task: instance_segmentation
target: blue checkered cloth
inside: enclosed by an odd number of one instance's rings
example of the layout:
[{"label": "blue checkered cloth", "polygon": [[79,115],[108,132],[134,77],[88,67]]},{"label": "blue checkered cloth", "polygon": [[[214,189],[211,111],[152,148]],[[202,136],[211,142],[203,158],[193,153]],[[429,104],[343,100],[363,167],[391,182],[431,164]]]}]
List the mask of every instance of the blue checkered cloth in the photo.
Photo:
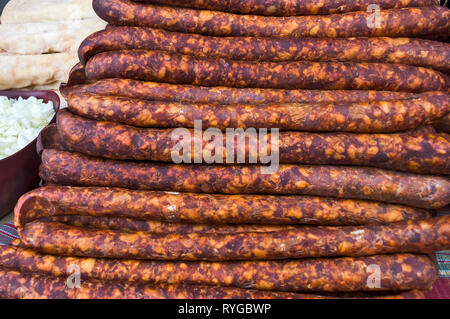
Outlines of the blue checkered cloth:
[{"label": "blue checkered cloth", "polygon": [[436,254],[438,263],[439,274],[441,278],[446,278],[450,279],[450,250],[446,250],[448,251],[443,251],[439,252]]},{"label": "blue checkered cloth", "polygon": [[9,245],[9,244],[12,240],[17,238],[19,237],[17,231],[16,227],[11,223],[7,223],[1,226],[0,227],[0,245]]}]

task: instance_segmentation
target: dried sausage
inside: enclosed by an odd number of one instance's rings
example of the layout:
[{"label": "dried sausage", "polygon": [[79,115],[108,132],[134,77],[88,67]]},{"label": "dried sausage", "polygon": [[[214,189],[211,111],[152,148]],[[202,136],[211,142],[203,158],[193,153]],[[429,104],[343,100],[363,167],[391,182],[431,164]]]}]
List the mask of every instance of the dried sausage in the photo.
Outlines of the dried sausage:
[{"label": "dried sausage", "polygon": [[339,38],[365,36],[370,37],[412,37],[439,36],[444,38],[449,35],[450,19],[450,12],[447,8],[436,6],[417,8],[410,8],[381,10],[377,21],[381,22],[378,28],[375,24],[373,12],[356,12],[323,16],[270,17],[247,15],[241,15],[212,11],[172,7],[137,3],[127,0],[93,0],[93,7],[99,17],[113,25],[145,26],[187,33],[195,33],[208,35],[227,36],[285,37],[324,37]]},{"label": "dried sausage", "polygon": [[251,104],[233,104],[225,105],[156,101],[152,101],[109,96],[92,95],[87,93],[71,93],[68,98],[68,107],[72,113],[95,120],[116,122],[143,127],[184,127],[193,128],[196,120],[201,120],[203,128],[214,127],[224,130],[228,128],[277,128],[284,130],[318,131],[371,133],[382,132],[395,132],[412,129],[422,125],[430,124],[448,113],[450,106],[450,95],[444,92],[430,92],[421,94],[411,99],[365,102],[304,103],[255,105]]},{"label": "dried sausage", "polygon": [[[169,285],[163,284],[155,285],[121,282],[106,282],[94,280],[83,280],[79,288],[72,289],[67,286],[66,278],[47,276],[36,273],[19,272],[15,270],[0,268],[0,294],[1,298],[16,299],[126,299],[231,299],[235,298],[240,299],[311,299],[326,298],[316,295],[243,289],[223,287]],[[415,291],[413,296],[416,296]]]},{"label": "dried sausage", "polygon": [[450,133],[450,113],[448,113],[448,114],[440,119],[434,123],[434,125],[438,130],[446,133]]},{"label": "dried sausage", "polygon": [[[450,141],[436,134],[415,134],[411,133],[391,134],[316,133],[294,132],[282,132],[277,135],[266,134],[260,135],[254,134],[252,141],[233,137],[230,143],[230,134],[216,136],[213,143],[209,138],[187,130],[189,138],[187,142],[191,150],[198,146],[205,159],[211,151],[210,144],[214,143],[215,151],[220,153],[220,163],[236,164],[233,152],[238,149],[246,159],[251,156],[261,164],[258,145],[269,144],[275,139],[279,145],[279,163],[325,165],[323,164],[370,166],[417,173],[450,175]],[[61,110],[57,116],[58,133],[63,144],[67,146],[66,150],[74,151],[93,156],[121,160],[144,160],[173,163],[172,152],[179,140],[174,138],[178,129],[146,129],[109,122],[98,122],[73,115],[66,110]],[[228,152],[227,143],[233,144],[232,152]],[[194,162],[194,152],[191,152],[190,162]],[[205,118],[214,119],[205,113]],[[216,143],[221,145],[216,148]]]},{"label": "dried sausage", "polygon": [[221,195],[156,192],[108,188],[85,188],[61,186],[48,186],[31,191],[23,196],[16,206],[16,225],[20,226],[37,219],[62,215],[79,217],[84,216],[128,218],[136,218],[140,220],[156,220],[170,222],[183,222],[203,224],[261,224],[286,225],[305,224],[328,225],[351,225],[387,223],[408,220],[416,220],[428,218],[430,214],[423,210],[410,207],[373,202],[353,200],[344,200],[320,197],[298,196]]},{"label": "dried sausage", "polygon": [[44,149],[52,149],[65,150],[69,150],[69,148],[64,141],[60,136],[57,129],[57,125],[55,123],[51,123],[41,131],[37,139],[37,151],[40,156]]},{"label": "dried sausage", "polygon": [[386,225],[344,226],[339,227],[307,226],[293,230],[265,233],[209,234],[196,233],[184,234],[165,234],[123,233],[117,231],[88,229],[48,222],[34,221],[19,229],[20,236],[26,246],[39,251],[52,254],[91,257],[124,258],[195,261],[200,260],[220,261],[233,260],[261,260],[332,256],[361,256],[403,252],[426,253],[449,248],[450,243],[449,234],[450,217],[446,216],[420,221],[395,223]]},{"label": "dried sausage", "polygon": [[[238,299],[335,299],[339,297],[307,294],[266,291],[223,287],[168,285],[151,286],[147,284],[138,284],[118,282],[84,281],[80,287],[76,289],[67,288],[66,279],[38,274],[21,272],[7,269],[0,269],[0,297],[8,299],[121,299]],[[416,290],[403,292],[389,295],[372,294],[372,296],[347,295],[343,298],[405,299],[424,299],[424,291]]]},{"label": "dried sausage", "polygon": [[441,42],[416,39],[401,38],[397,39],[385,38],[361,38],[339,39],[307,38],[264,38],[242,37],[211,37],[193,34],[175,33],[157,29],[133,27],[116,27],[94,33],[84,40],[79,49],[80,60],[84,65],[93,56],[99,53],[108,51],[141,49],[166,51],[194,56],[221,58],[235,60],[260,61],[269,61],[276,62],[283,61],[370,62],[396,63],[427,67],[446,72],[450,71],[450,44]]},{"label": "dried sausage", "polygon": [[[259,165],[182,165],[130,162],[100,159],[76,153],[53,150],[43,150],[40,176],[45,181],[62,185],[85,186],[123,187],[130,189],[175,191],[201,193],[250,194],[277,194],[327,196],[342,198],[363,199],[375,200],[424,208],[439,208],[450,204],[450,180],[438,176],[420,175],[363,167],[333,166],[311,166],[282,164],[277,168],[274,164],[269,170]],[[274,168],[276,172],[269,171]]]},{"label": "dried sausage", "polygon": [[[274,16],[316,15],[317,14],[322,15],[358,11],[366,11],[368,6],[367,0],[323,0],[319,1],[291,0],[270,0],[266,1],[250,0],[231,0],[226,1],[218,0],[195,0],[186,2],[181,0],[134,0],[135,2],[152,3],[157,3],[165,5],[170,5],[182,7],[212,10],[222,11],[243,14],[252,14]],[[412,7],[419,7],[432,6],[438,3],[434,0],[406,0],[402,1],[380,0],[373,0],[369,3],[377,5],[382,9],[386,9]]]},{"label": "dried sausage", "polygon": [[20,227],[33,220],[64,215],[78,218],[90,216],[109,218],[138,219],[142,221],[150,220],[155,221],[192,223],[203,224],[251,224],[284,225],[309,224],[318,225],[354,225],[388,223],[400,221],[424,219],[431,216],[427,211],[406,206],[394,205],[382,203],[353,200],[342,200],[323,197],[296,196],[238,195],[194,194],[163,192],[139,191],[125,189],[111,188],[98,188],[94,187],[86,188],[62,186],[47,186],[32,191],[21,197],[16,205],[15,214],[15,224]]},{"label": "dried sausage", "polygon": [[244,88],[214,87],[205,87],[185,85],[177,85],[165,83],[149,82],[138,81],[129,79],[104,79],[88,84],[74,85],[70,86],[64,85],[61,88],[61,92],[66,98],[72,93],[88,93],[96,95],[119,96],[138,99],[150,100],[218,104],[253,104],[276,103],[305,103],[340,102],[344,103],[351,102],[367,102],[385,100],[397,100],[417,97],[416,94],[400,92],[349,90],[345,91],[339,90],[292,90],[270,89]]},{"label": "dried sausage", "polygon": [[[215,285],[251,289],[294,292],[306,291],[315,292],[393,291],[417,289],[424,290],[429,289],[437,277],[436,265],[428,256],[405,254],[350,258],[323,258],[281,261],[206,262],[174,262],[131,260],[119,260],[67,257],[47,255],[22,248],[4,246],[0,248],[0,266],[8,268],[13,268],[23,272],[41,273],[52,276],[70,276],[69,265],[77,265],[80,269],[80,274],[84,279],[93,280],[140,282],[174,284]],[[373,265],[378,265],[381,275],[379,288],[372,288],[367,284]]]},{"label": "dried sausage", "polygon": [[305,226],[290,230],[261,233],[208,234],[200,233],[179,234],[133,233],[123,233],[118,231],[89,229],[49,222],[34,221],[19,229],[20,238],[27,247],[41,252],[60,255],[86,257],[189,261],[273,260],[293,258],[349,256],[354,257],[398,253],[431,253],[438,250],[450,249],[450,215],[425,220],[402,222],[380,225],[348,226]]},{"label": "dried sausage", "polygon": [[67,85],[70,86],[83,84],[87,82],[84,67],[81,63],[78,63],[71,69],[69,73]]},{"label": "dried sausage", "polygon": [[132,233],[133,232],[158,233],[164,234],[177,233],[181,234],[198,233],[216,233],[227,234],[251,232],[270,232],[296,228],[292,226],[252,225],[216,225],[202,224],[180,223],[154,221],[150,220],[146,221],[132,218],[112,217],[83,216],[71,215],[67,216],[61,215],[56,216],[46,217],[39,219],[42,221],[55,222],[78,227],[111,230],[115,230]]},{"label": "dried sausage", "polygon": [[285,89],[307,89],[350,90],[354,89],[363,90],[382,90],[406,92],[422,92],[447,89],[449,81],[446,75],[434,70],[418,67],[396,64],[370,63],[336,62],[312,62],[308,61],[286,62],[272,62],[240,61],[189,56],[168,52],[144,50],[120,50],[100,53],[92,57],[86,64],[85,73],[88,80],[97,80],[107,78],[128,78],[138,80],[165,82],[176,84],[188,84],[204,86],[220,86]]},{"label": "dried sausage", "polygon": [[[340,134],[336,133],[320,134],[297,132],[280,132],[279,139],[280,163],[302,163],[318,165],[323,164],[369,166],[429,174],[450,174],[450,164],[447,160],[450,147],[449,141],[436,134],[430,133],[416,134],[412,133],[392,134]],[[63,109],[58,115],[58,132],[54,132],[59,138],[60,142],[55,141],[48,144],[51,148],[74,151],[89,155],[113,159],[132,160],[144,160],[168,162],[172,162],[171,153],[178,141],[172,139],[176,129],[163,130],[159,129],[145,129],[109,122],[100,122],[89,120],[74,115]],[[191,147],[197,143],[202,146],[202,151],[208,151],[207,145],[212,142],[190,131]],[[226,162],[227,154],[226,146],[227,140],[223,135],[223,155],[222,162]],[[250,147],[248,139],[242,150],[248,158]],[[255,138],[259,140],[271,141],[270,135]],[[63,148],[51,144],[65,144]],[[110,141],[107,145],[101,142],[106,140]],[[191,160],[195,157],[192,153]]]}]

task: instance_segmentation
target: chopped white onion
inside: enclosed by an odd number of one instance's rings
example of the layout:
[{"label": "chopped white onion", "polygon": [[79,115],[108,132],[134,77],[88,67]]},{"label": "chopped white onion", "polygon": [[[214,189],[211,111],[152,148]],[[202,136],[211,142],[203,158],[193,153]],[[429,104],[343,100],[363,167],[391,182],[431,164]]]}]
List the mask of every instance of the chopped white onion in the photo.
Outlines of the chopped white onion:
[{"label": "chopped white onion", "polygon": [[0,96],[0,160],[14,154],[24,148],[36,138],[44,127],[49,124],[54,115],[53,103],[50,100],[47,104],[42,100],[35,97],[31,97],[24,99],[20,97],[17,99],[10,99],[4,96]]}]

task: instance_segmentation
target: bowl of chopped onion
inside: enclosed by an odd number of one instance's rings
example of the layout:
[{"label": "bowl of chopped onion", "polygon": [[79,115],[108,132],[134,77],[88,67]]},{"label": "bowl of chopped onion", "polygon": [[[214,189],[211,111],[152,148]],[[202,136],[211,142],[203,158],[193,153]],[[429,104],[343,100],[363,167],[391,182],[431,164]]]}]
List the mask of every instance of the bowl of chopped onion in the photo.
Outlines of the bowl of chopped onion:
[{"label": "bowl of chopped onion", "polygon": [[16,202],[20,196],[35,187],[39,184],[39,178],[38,173],[40,162],[40,158],[36,149],[36,143],[39,133],[50,123],[55,121],[55,115],[60,106],[60,100],[58,95],[52,91],[0,91],[0,218],[12,211]]}]

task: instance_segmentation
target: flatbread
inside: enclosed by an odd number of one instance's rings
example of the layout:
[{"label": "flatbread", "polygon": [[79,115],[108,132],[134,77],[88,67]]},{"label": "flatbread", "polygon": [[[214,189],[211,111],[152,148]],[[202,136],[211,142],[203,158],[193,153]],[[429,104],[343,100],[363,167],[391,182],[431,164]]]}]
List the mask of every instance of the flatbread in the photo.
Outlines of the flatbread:
[{"label": "flatbread", "polygon": [[61,84],[62,83],[58,81],[47,84],[41,85],[35,85],[28,87],[24,88],[24,90],[59,90],[59,88]]},{"label": "flatbread", "polygon": [[76,52],[35,55],[12,55],[0,54],[0,79],[0,90],[19,88],[24,88],[37,85],[44,85],[56,82],[66,82],[71,68],[78,62],[78,58]]},{"label": "flatbread", "polygon": [[0,50],[6,51],[10,53],[28,55],[32,55],[44,53],[67,52],[77,50],[82,41],[89,35],[104,28],[107,24],[99,19],[84,19],[76,23],[77,28],[71,27],[65,23],[29,23],[13,25],[4,25],[0,24]]},{"label": "flatbread", "polygon": [[10,0],[4,8],[1,18],[1,23],[10,24],[15,24],[31,22],[42,22],[68,20],[75,20],[87,18],[95,18],[96,15],[92,7],[92,0]]},{"label": "flatbread", "polygon": [[0,34],[4,35],[11,34],[33,33],[37,33],[53,31],[60,31],[77,29],[82,28],[95,26],[102,27],[106,26],[106,22],[97,17],[95,18],[90,18],[74,20],[64,21],[33,22],[27,22],[15,24],[0,24]]}]

